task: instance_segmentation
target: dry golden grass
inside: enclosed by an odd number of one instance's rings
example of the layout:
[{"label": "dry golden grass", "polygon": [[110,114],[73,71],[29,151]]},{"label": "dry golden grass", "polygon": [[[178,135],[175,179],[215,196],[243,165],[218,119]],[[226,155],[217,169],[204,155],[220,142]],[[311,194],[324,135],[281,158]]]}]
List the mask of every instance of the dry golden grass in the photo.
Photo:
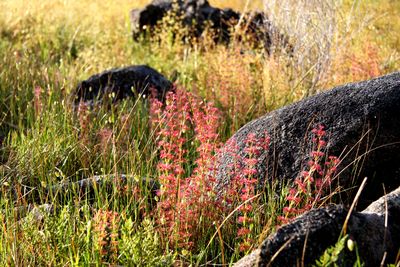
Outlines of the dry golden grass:
[{"label": "dry golden grass", "polygon": [[263,5],[262,4],[262,0],[209,0],[210,4],[213,5],[217,6],[221,8],[232,8],[241,11],[245,9],[246,5],[249,10],[260,9],[262,9]]},{"label": "dry golden grass", "polygon": [[[32,19],[36,22],[40,22],[48,27],[55,26],[60,26],[61,24],[70,25],[78,31],[82,29],[90,29],[91,33],[95,34],[103,32],[111,32],[116,30],[122,25],[127,25],[128,21],[128,12],[132,7],[136,5],[145,4],[146,1],[139,0],[135,1],[121,0],[109,1],[93,0],[84,0],[80,1],[74,0],[43,0],[38,1],[22,0],[8,0],[0,2],[0,16],[8,25],[17,25],[25,19]],[[131,5],[133,1],[135,5]]]},{"label": "dry golden grass", "polygon": [[[221,82],[233,88],[241,87],[240,92],[247,92],[242,88],[253,85],[241,77],[257,73],[262,85],[264,100],[267,107],[274,108],[301,98],[309,93],[310,85],[303,82],[303,75],[309,70],[305,68],[302,72],[292,67],[288,68],[291,58],[273,57],[266,60],[255,68],[241,65],[248,64],[249,55],[237,53],[238,48],[228,49],[209,49],[201,53],[201,58],[197,58],[200,54],[184,47],[170,47],[153,45],[150,51],[158,53],[163,62],[148,60],[144,53],[132,52],[130,41],[128,10],[148,4],[151,0],[80,0],[5,0],[0,2],[0,27],[4,25],[15,34],[24,35],[27,39],[37,39],[43,43],[63,27],[67,27],[74,30],[76,39],[87,38],[92,41],[91,45],[82,47],[79,53],[79,69],[74,70],[79,77],[115,66],[146,63],[170,74],[172,65],[182,73],[189,75],[196,73],[197,79],[204,80],[204,76],[209,77],[208,81]],[[348,18],[340,17],[342,24],[337,27],[342,29],[341,35],[334,38],[348,38],[342,47],[332,46],[331,66],[318,81],[318,90],[351,81],[365,79],[390,72],[400,68],[400,36],[396,33],[400,31],[400,24],[395,22],[400,8],[400,2],[388,0],[372,1],[362,1],[354,8],[355,12],[350,12],[354,0],[345,0],[340,14],[347,14],[352,23],[348,32],[355,32],[354,36],[347,36],[344,23]],[[210,0],[211,4],[220,7],[231,7],[238,10],[263,9],[262,0],[253,1],[243,0]],[[252,98],[252,95],[239,97],[244,100]],[[232,63],[232,57],[234,53],[236,62]],[[202,60],[208,64],[198,64]],[[204,83],[202,87],[211,85]],[[191,64],[189,73],[187,67]],[[238,64],[238,70],[233,69]],[[226,103],[227,99],[220,99]],[[240,110],[246,110],[246,106]]]},{"label": "dry golden grass", "polygon": [[[30,14],[44,18],[48,21],[52,21],[61,16],[65,19],[81,23],[89,21],[91,25],[112,23],[112,25],[128,16],[128,11],[133,8],[143,7],[152,1],[146,0],[115,0],[111,1],[93,0],[84,0],[80,1],[76,0],[5,0],[0,3],[1,9],[0,14],[6,18],[15,17],[21,18]],[[221,7],[229,7],[240,11],[244,9],[246,5],[247,0],[212,0],[209,4]],[[247,5],[248,9],[262,8],[261,0],[250,1]]]}]

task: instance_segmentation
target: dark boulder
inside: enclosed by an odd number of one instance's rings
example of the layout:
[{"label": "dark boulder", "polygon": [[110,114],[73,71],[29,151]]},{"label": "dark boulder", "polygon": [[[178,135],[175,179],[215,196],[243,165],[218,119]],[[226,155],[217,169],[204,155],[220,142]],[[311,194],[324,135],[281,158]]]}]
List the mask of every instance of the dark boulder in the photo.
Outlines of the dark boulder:
[{"label": "dark boulder", "polygon": [[155,0],[142,9],[135,9],[131,11],[130,15],[133,34],[134,39],[135,39],[147,30],[150,30],[156,26],[168,12],[173,12],[175,16],[181,17],[183,25],[188,28],[193,36],[198,37],[201,35],[205,28],[207,22],[210,22],[213,29],[217,29],[220,35],[219,37],[226,40],[229,39],[229,29],[240,19],[240,14],[230,9],[221,9],[212,7],[207,0],[184,0],[176,1],[176,6],[172,0]]},{"label": "dark boulder", "polygon": [[160,99],[164,97],[167,91],[171,90],[173,86],[172,83],[161,74],[149,66],[143,65],[135,65],[133,66],[118,68],[114,68],[92,76],[90,78],[79,83],[74,93],[75,99],[75,103],[100,100],[105,96],[107,97],[111,97],[113,101],[129,97],[135,97],[141,94],[148,96],[153,88]]},{"label": "dark boulder", "polygon": [[[299,266],[302,262],[306,265],[313,264],[322,254],[327,248],[334,245],[338,240],[342,232],[344,222],[349,211],[341,206],[331,206],[331,207],[312,210],[299,217],[292,222],[278,229],[276,233],[268,237],[261,246],[261,249],[258,255],[258,266]],[[359,254],[362,261],[365,262],[365,266],[379,266],[385,256],[385,263],[393,263],[400,247],[400,188],[394,191],[378,200],[362,212],[353,212],[350,217],[347,225],[346,232],[351,240],[355,242]],[[339,266],[352,266],[356,259],[355,253],[345,248],[339,258]],[[389,222],[385,228],[385,217],[386,203],[388,207],[387,221]]]},{"label": "dark boulder", "polygon": [[162,19],[172,8],[172,1],[160,1],[154,0],[148,5],[144,8],[140,9],[134,9],[130,11],[130,18],[133,37],[135,39],[140,36],[141,33],[146,31],[148,28],[152,28],[156,26],[158,22],[162,20]]},{"label": "dark boulder", "polygon": [[[141,9],[134,9],[130,12],[130,16],[133,38],[136,40],[141,36],[149,32],[152,32],[159,22],[171,11],[176,17],[180,17],[183,26],[187,28],[193,37],[200,37],[209,23],[211,28],[215,33],[215,41],[229,42],[231,38],[230,34],[232,27],[237,25],[241,18],[241,14],[229,8],[221,9],[211,6],[207,0],[179,0],[175,2],[171,0],[154,0],[148,5]],[[241,24],[247,38],[257,44],[264,43],[264,48],[268,49],[271,44],[271,35],[273,31],[276,32],[275,28],[269,23],[265,14],[261,12],[256,12],[243,15]]]},{"label": "dark boulder", "polygon": [[[328,140],[327,147],[329,155],[341,156],[341,162],[338,168],[336,182],[344,189],[358,184],[364,177],[368,177],[368,181],[361,198],[360,204],[363,208],[373,200],[383,195],[382,184],[385,184],[386,190],[392,190],[400,185],[400,72],[391,74],[367,81],[352,83],[334,88],[272,112],[245,125],[226,144],[219,156],[217,175],[220,191],[229,184],[236,156],[232,155],[230,144],[235,143],[235,153],[242,157],[245,156],[246,139],[249,133],[253,133],[260,139],[267,131],[271,139],[269,150],[261,152],[258,156],[257,170],[260,184],[275,179],[279,181],[295,179],[304,168],[309,156],[309,143],[311,128],[321,124],[325,126]],[[344,202],[350,202],[355,192],[350,190],[342,194]]]}]

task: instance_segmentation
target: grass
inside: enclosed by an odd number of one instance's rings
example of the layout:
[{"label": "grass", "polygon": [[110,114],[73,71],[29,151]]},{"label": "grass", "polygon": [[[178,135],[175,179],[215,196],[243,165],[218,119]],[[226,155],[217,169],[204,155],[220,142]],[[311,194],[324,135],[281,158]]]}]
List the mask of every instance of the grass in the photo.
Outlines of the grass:
[{"label": "grass", "polygon": [[[286,32],[295,47],[293,54],[278,50],[270,56],[245,44],[235,43],[229,46],[210,44],[207,39],[188,45],[170,37],[176,20],[154,40],[133,41],[130,37],[128,9],[145,5],[148,1],[5,0],[0,2],[0,115],[1,164],[0,169],[1,196],[0,201],[0,264],[5,266],[78,265],[162,265],[231,264],[257,246],[262,238],[274,231],[280,216],[291,217],[286,212],[297,195],[289,194],[292,185],[283,186],[277,198],[274,193],[277,185],[269,184],[261,194],[254,190],[254,158],[258,141],[249,136],[249,155],[243,162],[246,175],[239,176],[232,185],[230,198],[219,199],[212,191],[214,181],[209,169],[220,146],[244,124],[272,110],[334,85],[368,78],[398,70],[400,51],[397,18],[398,3],[388,0],[355,2],[343,1],[330,9],[331,24],[318,28],[318,18],[312,17],[314,10],[304,7],[303,18],[316,23],[312,29],[291,20]],[[79,81],[105,69],[133,64],[148,64],[171,78],[177,70],[178,100],[171,95],[169,112],[148,99],[126,100],[112,107],[100,106],[90,109],[82,105],[75,111],[71,104],[71,94]],[[78,181],[95,175],[113,175],[111,187],[104,183],[94,187],[91,193],[74,190],[48,190],[56,184]],[[244,10],[263,6],[262,2],[230,1],[214,0],[212,4]],[[157,196],[148,188],[151,181],[158,181],[162,184]],[[284,22],[278,4],[273,17],[278,26]],[[330,46],[318,51],[317,40]],[[125,173],[131,178],[124,181],[117,177]],[[44,210],[43,203],[51,204],[51,210]],[[331,25],[336,30],[330,34],[326,31]],[[297,35],[299,28],[309,35]],[[32,202],[38,207],[29,212]],[[171,157],[159,157],[162,151]]]}]

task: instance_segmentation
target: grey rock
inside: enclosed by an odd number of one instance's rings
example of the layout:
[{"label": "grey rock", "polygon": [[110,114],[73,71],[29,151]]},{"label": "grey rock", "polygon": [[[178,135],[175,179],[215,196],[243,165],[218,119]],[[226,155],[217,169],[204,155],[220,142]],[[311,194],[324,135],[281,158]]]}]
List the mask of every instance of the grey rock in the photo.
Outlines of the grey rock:
[{"label": "grey rock", "polygon": [[[177,0],[175,7],[172,0],[153,0],[150,4],[141,9],[133,9],[130,13],[131,27],[134,40],[136,40],[147,33],[152,32],[154,28],[168,12],[174,12],[177,16],[182,17],[183,26],[187,27],[190,31],[190,34],[195,37],[200,37],[204,31],[207,24],[211,24],[211,28],[216,32],[215,41],[229,42],[231,38],[230,33],[231,28],[237,24],[241,18],[241,14],[229,8],[221,9],[211,6],[207,0]],[[262,43],[267,50],[270,49],[272,34],[283,38],[271,24],[264,13],[260,12],[244,14],[241,24],[246,34],[258,44]]]},{"label": "grey rock", "polygon": [[299,217],[293,222],[278,229],[276,233],[268,237],[263,243],[261,247],[261,251],[259,261],[259,266],[266,266],[271,263],[271,266],[295,266],[303,261],[303,250],[305,247],[304,263],[307,264],[314,262],[317,257],[323,253],[323,251],[338,240],[342,226],[347,214],[347,210],[340,206],[333,206],[329,208],[313,210]]},{"label": "grey rock", "polygon": [[[20,207],[22,214],[25,209],[31,210],[34,206],[33,203],[42,203],[43,199],[51,199],[54,201],[65,202],[75,197],[84,198],[90,203],[96,201],[99,189],[103,192],[110,194],[114,193],[116,188],[122,188],[126,186],[138,186],[143,193],[148,196],[148,204],[153,205],[155,201],[154,198],[160,187],[158,181],[150,178],[143,177],[139,179],[133,175],[119,174],[110,174],[108,175],[96,175],[76,181],[66,181],[47,186],[48,187],[22,187],[22,191],[27,202],[30,203],[27,207]],[[13,187],[12,186],[9,190],[16,200],[20,192]]]},{"label": "grey rock", "polygon": [[[17,220],[22,221],[27,215],[31,214],[33,219],[36,221],[42,221],[42,220],[46,214],[50,214],[54,212],[54,206],[51,204],[46,203],[44,204],[38,205],[30,203],[30,204],[25,205],[23,206],[19,206],[14,208],[14,214]],[[4,217],[6,213],[7,215],[7,210],[1,210],[1,212]]]},{"label": "grey rock", "polygon": [[63,182],[50,186],[46,190],[46,194],[50,194],[62,196],[64,194],[72,193],[73,194],[77,194],[83,196],[93,195],[95,198],[96,191],[100,188],[107,191],[111,193],[118,182],[122,187],[129,184],[140,185],[143,190],[147,190],[150,194],[151,198],[155,196],[157,191],[159,190],[159,183],[152,179],[148,179],[144,177],[139,179],[133,175],[127,175],[123,174],[115,175],[111,174],[109,175],[97,175],[74,182]]},{"label": "grey rock", "polygon": [[[266,131],[271,139],[270,150],[259,153],[257,166],[258,176],[261,185],[265,182],[274,179],[281,181],[295,179],[304,168],[309,154],[307,140],[311,139],[311,128],[320,124],[325,125],[329,140],[327,147],[329,155],[341,156],[344,151],[338,171],[339,177],[336,181],[344,189],[358,184],[364,177],[368,177],[367,185],[363,192],[359,204],[362,208],[384,194],[382,184],[385,184],[386,190],[390,191],[400,185],[400,72],[391,74],[370,80],[357,83],[352,83],[334,88],[272,112],[245,125],[230,139],[220,153],[218,167],[216,175],[219,182],[218,190],[222,191],[229,184],[233,171],[232,167],[236,160],[230,151],[229,144],[236,143],[235,153],[241,157],[245,156],[244,148],[248,134],[253,133],[261,139]],[[343,201],[349,203],[353,198],[355,192],[350,190],[341,195]]]},{"label": "grey rock", "polygon": [[[349,211],[338,204],[329,207],[312,210],[300,216],[290,223],[278,229],[276,233],[268,237],[258,249],[238,262],[239,266],[299,266],[300,263],[313,264],[327,248],[335,244],[342,232],[344,222]],[[367,266],[379,266],[385,256],[384,263],[394,262],[400,245],[400,215],[400,186],[399,188],[375,201],[371,205],[361,212],[353,212],[348,222],[347,231],[349,238],[355,242],[361,258]],[[346,249],[339,258],[341,266],[351,266],[355,259],[355,255]],[[388,223],[386,228],[385,223],[386,218]]]},{"label": "grey rock", "polygon": [[33,207],[31,211],[29,212],[32,214],[32,218],[35,222],[39,222],[43,221],[44,217],[49,214],[53,213],[54,209],[54,206],[51,204],[41,204],[43,205]]},{"label": "grey rock", "polygon": [[[72,198],[77,197],[80,199],[85,199],[86,203],[92,203],[98,200],[99,191],[104,192],[110,195],[115,193],[115,189],[122,189],[126,186],[138,187],[141,193],[148,196],[146,204],[152,207],[155,203],[155,197],[160,187],[159,183],[157,181],[143,177],[139,179],[133,175],[119,174],[117,175],[111,174],[109,175],[97,175],[73,182],[61,182],[44,188],[30,187],[28,191],[24,191],[25,201],[32,202],[25,205],[19,206],[14,208],[14,213],[17,219],[23,222],[28,215],[32,215],[32,219],[36,222],[41,222],[46,215],[51,214],[55,212],[55,205],[46,203],[44,204],[39,204],[44,199],[50,199],[59,203],[68,203]],[[4,215],[8,213],[5,208],[4,210],[0,210],[0,214]],[[12,193],[16,195],[16,191]]]},{"label": "grey rock", "polygon": [[241,259],[232,266],[235,267],[252,267],[257,265],[258,263],[259,255],[261,251],[260,249],[257,249],[253,251],[253,252],[246,256]]},{"label": "grey rock", "polygon": [[[335,205],[327,208],[323,208],[312,210],[295,219],[293,222],[281,227],[277,232],[266,239],[261,246],[261,251],[259,255],[258,262],[259,266],[298,266],[301,262],[306,265],[314,263],[322,254],[327,248],[335,244],[338,240],[343,228],[343,224],[349,211],[341,206]],[[400,247],[400,215],[400,187],[398,189],[374,202],[370,207],[361,212],[353,212],[350,217],[347,227],[347,233],[350,239],[355,242],[361,259],[365,262],[365,266],[379,266],[385,256],[385,263],[393,263]],[[345,248],[340,259],[340,266],[353,266],[356,256]],[[388,224],[385,228],[386,204],[389,208],[387,214]]]},{"label": "grey rock", "polygon": [[151,94],[151,89],[155,89],[157,96],[161,99],[165,96],[168,91],[173,89],[173,84],[161,74],[149,66],[143,65],[135,65],[127,67],[111,69],[95,75],[79,83],[74,93],[75,99],[75,105],[81,101],[87,102],[101,100],[106,96],[111,96],[113,102],[114,101],[129,97],[136,97],[140,94],[147,95]]},{"label": "grey rock", "polygon": [[223,10],[217,8],[211,7],[208,1],[204,0],[182,0],[176,1],[175,6],[172,0],[155,0],[142,9],[133,9],[130,13],[131,24],[134,40],[148,29],[150,29],[156,26],[168,12],[174,12],[177,16],[181,16],[184,25],[193,31],[192,34],[197,37],[200,36],[205,27],[205,23],[208,21],[212,22],[214,28],[220,28],[224,32],[228,32],[230,26],[229,21],[232,17],[237,21],[240,15],[232,10],[229,9]]},{"label": "grey rock", "polygon": [[400,187],[388,194],[380,198],[369,205],[363,212],[368,213],[366,212],[374,213],[385,214],[386,210],[388,210],[391,215],[396,215],[398,214],[400,217],[400,210],[397,214],[394,210],[398,209],[400,209],[400,192]]}]

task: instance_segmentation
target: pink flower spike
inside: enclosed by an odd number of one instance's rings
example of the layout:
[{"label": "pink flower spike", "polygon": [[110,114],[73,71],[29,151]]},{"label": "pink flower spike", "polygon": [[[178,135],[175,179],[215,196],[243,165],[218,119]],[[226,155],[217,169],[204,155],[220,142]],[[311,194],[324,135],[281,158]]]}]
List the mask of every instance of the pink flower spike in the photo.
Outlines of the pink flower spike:
[{"label": "pink flower spike", "polygon": [[238,236],[241,237],[239,236],[244,236],[250,234],[250,230],[246,228],[242,227],[244,228],[240,228],[237,233]]},{"label": "pink flower spike", "polygon": [[244,216],[239,216],[238,219],[238,223],[242,224],[245,223],[246,219],[246,217]]}]

